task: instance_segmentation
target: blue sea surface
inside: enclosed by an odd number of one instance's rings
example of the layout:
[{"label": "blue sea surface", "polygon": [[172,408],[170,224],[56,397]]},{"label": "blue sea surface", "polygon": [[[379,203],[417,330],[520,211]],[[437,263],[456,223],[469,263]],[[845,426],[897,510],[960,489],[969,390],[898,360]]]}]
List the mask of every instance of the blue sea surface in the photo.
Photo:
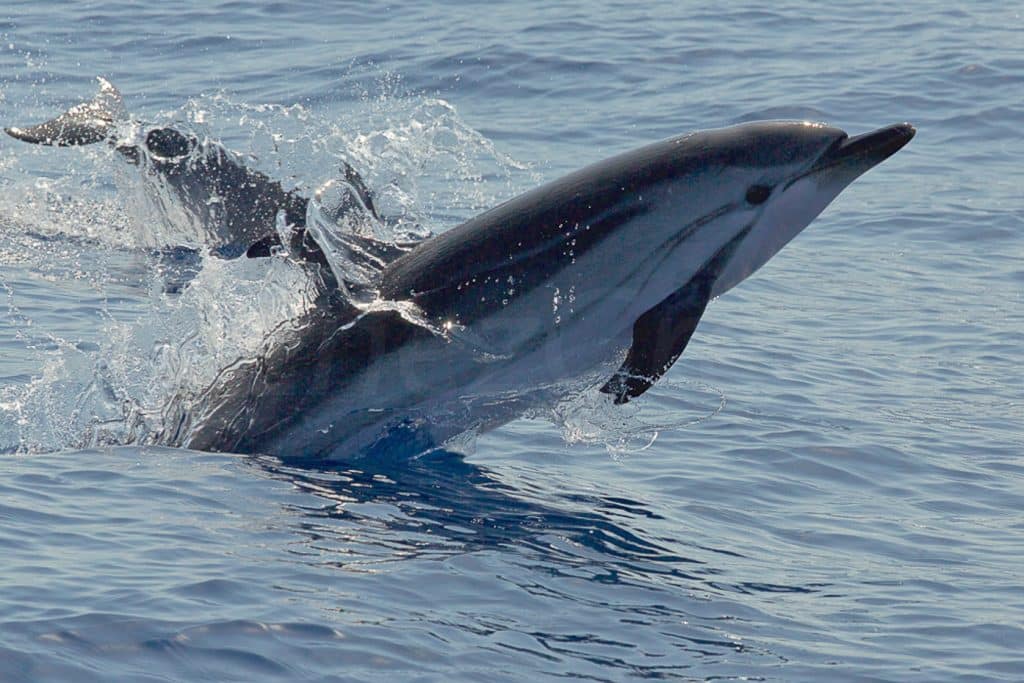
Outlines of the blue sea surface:
[{"label": "blue sea surface", "polygon": [[132,446],[125,396],[144,413],[175,389],[162,362],[187,340],[189,371],[201,374],[247,343],[266,311],[286,305],[287,290],[259,289],[267,273],[211,264],[182,296],[202,318],[170,314],[146,247],[171,230],[146,202],[139,181],[103,146],[60,150],[0,141],[0,681],[524,681],[529,680],[1024,681],[1024,10],[1013,2],[728,3],[517,2],[273,3],[59,3],[10,0],[0,10],[0,126],[35,123],[93,95],[99,75],[117,84],[138,120],[179,124],[247,155],[249,164],[311,193],[348,161],[361,171],[389,214],[440,232],[517,193],[606,156],[681,132],[764,118],[824,120],[854,134],[904,120],[919,128],[911,145],[848,188],[821,217],[755,276],[710,305],[691,344],[662,382],[618,413],[596,412],[584,397],[422,458],[381,457],[317,470],[267,458]]}]

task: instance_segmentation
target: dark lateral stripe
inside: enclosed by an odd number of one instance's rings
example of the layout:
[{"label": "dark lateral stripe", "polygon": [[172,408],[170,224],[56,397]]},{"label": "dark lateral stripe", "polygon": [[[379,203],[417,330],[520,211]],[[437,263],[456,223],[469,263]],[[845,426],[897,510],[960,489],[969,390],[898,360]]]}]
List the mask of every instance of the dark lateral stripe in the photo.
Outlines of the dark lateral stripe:
[{"label": "dark lateral stripe", "polygon": [[465,324],[493,313],[503,300],[509,300],[548,282],[575,259],[580,258],[627,223],[646,213],[650,209],[639,201],[606,212],[595,221],[587,223],[573,223],[571,228],[561,230],[548,240],[525,251],[517,251],[514,245],[505,248],[504,253],[492,253],[472,262],[482,266],[480,270],[473,272],[471,277],[430,289],[413,293],[412,298],[429,316],[451,318]]}]

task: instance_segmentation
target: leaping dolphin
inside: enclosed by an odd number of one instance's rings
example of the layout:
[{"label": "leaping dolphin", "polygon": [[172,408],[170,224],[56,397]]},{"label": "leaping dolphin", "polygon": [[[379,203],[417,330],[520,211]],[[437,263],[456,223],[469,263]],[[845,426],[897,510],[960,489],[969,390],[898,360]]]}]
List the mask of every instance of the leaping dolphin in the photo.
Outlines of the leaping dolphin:
[{"label": "leaping dolphin", "polygon": [[325,289],[313,310],[269,336],[260,355],[227,366],[208,387],[172,402],[151,441],[205,450],[268,453],[284,457],[347,458],[363,451],[407,426],[439,443],[465,430],[491,428],[561,397],[570,388],[590,384],[620,404],[642,395],[668,370],[686,347],[710,299],[726,292],[758,269],[813,220],[852,181],[906,145],[916,132],[910,124],[897,124],[854,137],[826,124],[774,121],[751,123],[675,137],[605,160],[526,193],[418,245],[388,263],[375,283],[378,298],[369,305],[356,305],[337,289]]}]

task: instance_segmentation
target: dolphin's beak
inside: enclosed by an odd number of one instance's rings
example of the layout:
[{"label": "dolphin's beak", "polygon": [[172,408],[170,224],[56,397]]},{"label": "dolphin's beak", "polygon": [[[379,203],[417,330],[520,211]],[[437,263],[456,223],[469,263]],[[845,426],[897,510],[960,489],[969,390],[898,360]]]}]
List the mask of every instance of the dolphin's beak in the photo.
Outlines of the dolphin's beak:
[{"label": "dolphin's beak", "polygon": [[915,135],[916,129],[908,123],[892,125],[867,133],[851,137],[841,138],[821,156],[811,169],[809,173],[817,173],[832,169],[842,168],[846,172],[853,172],[855,177],[865,172],[894,154],[908,143]]}]

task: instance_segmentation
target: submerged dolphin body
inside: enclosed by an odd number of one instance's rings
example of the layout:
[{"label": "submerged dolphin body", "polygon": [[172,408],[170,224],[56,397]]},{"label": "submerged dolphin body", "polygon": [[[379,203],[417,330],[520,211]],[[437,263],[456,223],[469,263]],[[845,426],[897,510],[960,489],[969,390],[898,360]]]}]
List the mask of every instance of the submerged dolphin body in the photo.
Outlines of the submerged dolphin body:
[{"label": "submerged dolphin body", "polygon": [[262,353],[225,367],[208,387],[172,402],[152,442],[207,450],[266,453],[317,458],[350,457],[405,429],[437,443],[467,430],[491,428],[562,397],[568,389],[592,384],[620,404],[643,394],[681,355],[709,301],[752,274],[807,225],[853,180],[903,147],[915,134],[910,124],[898,124],[852,138],[837,128],[801,122],[760,122],[675,137],[603,161],[517,197],[449,231],[426,240],[388,263],[374,283],[378,298],[369,305],[355,305],[340,288],[324,287],[308,314],[284,324],[266,339]]},{"label": "submerged dolphin body", "polygon": [[[175,203],[200,234],[201,245],[222,258],[267,256],[282,242],[278,220],[290,226],[286,247],[295,259],[321,266],[327,279],[332,279],[327,259],[306,228],[309,199],[296,189],[286,190],[280,182],[244,165],[239,156],[215,142],[203,140],[170,127],[148,127],[131,143],[117,138],[122,126],[132,128],[121,94],[109,81],[99,78],[100,89],[92,100],[73,107],[59,116],[37,125],[4,128],[10,136],[30,143],[54,146],[78,146],[107,141],[128,163],[139,167],[144,178],[156,180],[155,193],[169,190]],[[380,221],[371,194],[359,174],[347,162],[342,162],[340,181],[345,193],[336,209],[341,212],[362,212],[368,219]],[[349,236],[357,242],[356,249],[381,266],[407,250],[412,244],[389,244],[370,238]]]}]

